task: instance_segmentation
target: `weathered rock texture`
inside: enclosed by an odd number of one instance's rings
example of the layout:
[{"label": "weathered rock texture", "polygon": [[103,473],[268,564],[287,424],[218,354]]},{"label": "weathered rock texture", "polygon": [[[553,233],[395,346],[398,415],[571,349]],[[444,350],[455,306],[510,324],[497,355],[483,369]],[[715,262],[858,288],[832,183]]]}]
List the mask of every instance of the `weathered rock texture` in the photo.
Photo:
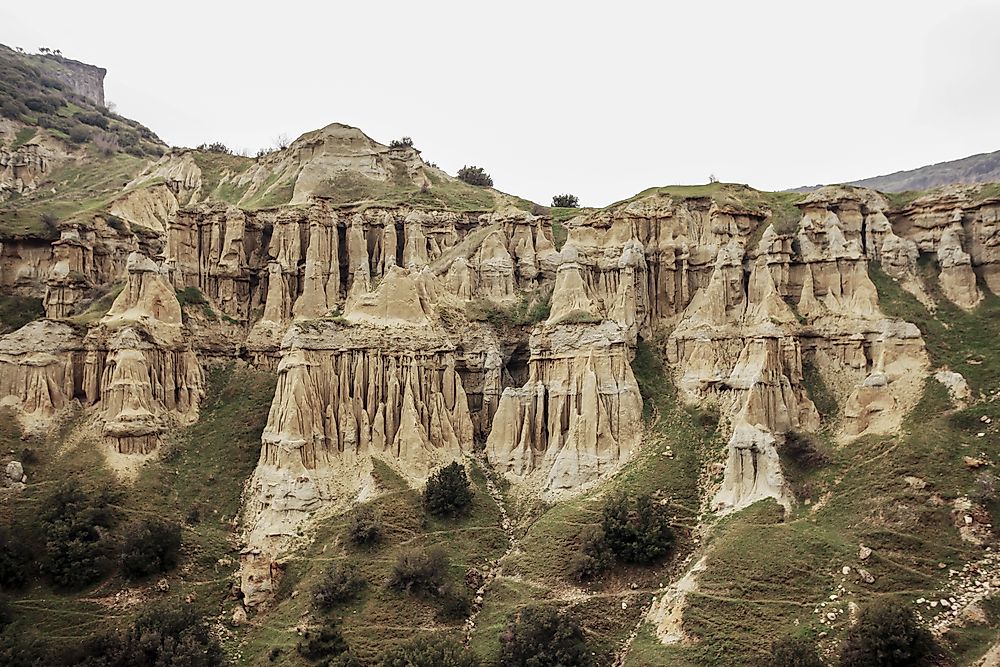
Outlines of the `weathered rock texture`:
[{"label": "weathered rock texture", "polygon": [[[76,400],[87,407],[103,438],[123,455],[153,452],[169,427],[195,420],[203,385],[201,360],[239,357],[279,375],[256,471],[247,488],[243,585],[248,605],[261,604],[274,584],[274,561],[308,531],[312,518],[378,492],[371,472],[382,463],[418,487],[435,468],[484,448],[487,462],[509,478],[515,492],[561,498],[590,488],[616,472],[642,444],[642,402],[630,362],[639,340],[661,348],[682,401],[718,410],[726,443],[723,470],[708,504],[725,511],[769,496],[789,504],[778,451],[788,435],[818,429],[822,419],[811,397],[821,381],[838,400],[837,434],[846,447],[859,435],[892,432],[915,402],[929,369],[918,329],[884,315],[870,273],[873,263],[932,309],[942,297],[970,310],[1000,286],[1000,200],[978,187],[935,192],[894,208],[877,192],[851,187],[824,188],[797,201],[736,186],[657,190],[566,222],[569,240],[557,251],[552,221],[506,204],[515,200],[493,192],[491,213],[433,210],[415,204],[458,185],[409,148],[389,149],[353,128],[332,124],[257,160],[179,150],[150,163],[93,217],[61,223],[58,240],[10,239],[0,247],[0,289],[43,298],[48,318],[0,339],[0,400],[28,419],[45,420]],[[43,151],[24,146],[0,156],[0,188],[39,187],[49,168]],[[106,313],[86,310],[116,287],[121,290]],[[411,193],[411,206],[375,194]]]}]

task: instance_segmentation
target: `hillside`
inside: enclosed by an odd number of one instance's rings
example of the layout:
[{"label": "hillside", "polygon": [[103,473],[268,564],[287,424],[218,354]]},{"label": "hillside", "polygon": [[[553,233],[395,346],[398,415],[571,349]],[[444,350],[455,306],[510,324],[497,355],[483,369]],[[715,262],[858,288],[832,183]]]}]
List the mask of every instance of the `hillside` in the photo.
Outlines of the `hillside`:
[{"label": "hillside", "polygon": [[[890,193],[898,193],[912,191],[924,191],[951,185],[968,185],[1000,182],[1000,151],[979,154],[956,160],[947,161],[914,169],[895,172],[890,174],[853,181],[848,184]],[[796,188],[796,192],[806,192],[814,190],[822,186]]]},{"label": "hillside", "polygon": [[1000,477],[1000,185],[982,184],[895,195],[857,186],[824,187],[807,193],[772,193],[732,183],[652,187],[602,209],[553,209],[445,174],[410,144],[383,145],[356,128],[334,122],[256,158],[232,154],[222,145],[172,149],[103,109],[94,86],[47,83],[43,68],[63,60],[4,52],[3,91],[26,106],[35,94],[61,96],[53,114],[85,124],[78,114],[101,114],[111,132],[137,131],[140,150],[102,149],[95,135],[80,143],[33,110],[0,120],[0,430],[0,665],[538,666],[620,667],[761,665],[789,637],[818,664],[847,665],[844,646],[881,604],[911,620],[943,665],[973,665],[998,648]]}]

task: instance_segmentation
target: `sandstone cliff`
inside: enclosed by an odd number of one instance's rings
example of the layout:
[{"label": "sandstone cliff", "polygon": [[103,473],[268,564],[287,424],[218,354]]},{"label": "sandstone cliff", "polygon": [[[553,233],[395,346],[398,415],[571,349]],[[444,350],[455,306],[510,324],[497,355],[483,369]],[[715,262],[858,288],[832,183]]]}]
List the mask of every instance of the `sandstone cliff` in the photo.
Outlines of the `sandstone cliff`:
[{"label": "sandstone cliff", "polygon": [[[264,604],[276,584],[273,563],[308,537],[316,519],[379,493],[371,471],[379,460],[416,488],[439,466],[477,454],[511,483],[512,493],[554,500],[585,492],[613,476],[644,447],[643,402],[630,362],[640,340],[661,348],[681,401],[718,410],[724,442],[705,505],[724,512],[770,497],[791,505],[779,452],[786,438],[827,427],[846,448],[862,435],[893,433],[916,401],[924,378],[933,370],[961,384],[947,369],[931,369],[918,328],[885,315],[869,273],[874,264],[932,308],[937,296],[972,310],[998,285],[998,199],[980,187],[938,191],[896,206],[877,192],[851,187],[828,188],[800,197],[763,193],[735,185],[658,189],[566,222],[568,240],[557,250],[552,219],[517,208],[512,199],[487,190],[482,210],[447,205],[453,179],[424,163],[413,149],[391,150],[349,127],[333,124],[256,161],[179,150],[146,164],[98,210],[58,224],[58,239],[10,239],[0,248],[0,286],[12,293],[44,299],[46,318],[0,339],[0,400],[39,426],[75,402],[87,408],[88,424],[117,455],[140,458],[157,452],[172,427],[197,420],[204,365],[237,357],[278,377],[255,473],[246,486],[242,588],[248,606]],[[821,415],[814,401],[818,381],[836,398],[840,416]]]}]

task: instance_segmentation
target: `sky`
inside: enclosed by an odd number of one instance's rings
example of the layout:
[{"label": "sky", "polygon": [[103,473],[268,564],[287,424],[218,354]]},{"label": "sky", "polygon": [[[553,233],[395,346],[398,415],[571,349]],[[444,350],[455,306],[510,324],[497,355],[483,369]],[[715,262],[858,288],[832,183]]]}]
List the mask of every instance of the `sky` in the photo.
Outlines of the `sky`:
[{"label": "sky", "polygon": [[61,49],[65,56],[107,68],[106,93],[121,114],[142,122],[173,146],[193,146],[214,140],[253,153],[282,134],[293,137],[336,121],[356,126],[380,142],[410,135],[425,158],[451,173],[468,163],[490,171],[497,188],[545,204],[557,193],[576,193],[583,205],[603,206],[655,185],[708,182],[709,176],[769,190],[853,180],[1000,149],[1000,2],[979,0],[696,1],[650,2],[467,1],[239,2],[172,0],[166,3],[47,1],[0,5],[0,43],[33,51],[42,46]]}]

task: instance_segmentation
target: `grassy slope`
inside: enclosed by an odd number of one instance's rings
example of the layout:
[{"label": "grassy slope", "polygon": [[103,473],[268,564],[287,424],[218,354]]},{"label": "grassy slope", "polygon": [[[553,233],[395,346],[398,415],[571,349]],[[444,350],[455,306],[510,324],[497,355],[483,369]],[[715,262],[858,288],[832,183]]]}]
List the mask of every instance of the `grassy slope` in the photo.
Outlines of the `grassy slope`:
[{"label": "grassy slope", "polygon": [[[491,585],[471,645],[488,660],[498,655],[499,637],[509,615],[525,604],[552,601],[575,612],[583,624],[601,664],[605,664],[639,620],[642,607],[659,585],[673,577],[680,558],[693,547],[689,529],[695,525],[699,511],[698,475],[704,455],[713,448],[712,435],[674,401],[673,390],[653,349],[642,343],[632,364],[645,401],[646,430],[639,454],[611,481],[581,497],[549,507],[526,504],[518,514],[519,549],[506,562],[503,575]],[[635,494],[654,493],[668,500],[673,511],[677,545],[674,556],[661,564],[648,567],[616,568],[592,586],[580,588],[568,579],[568,564],[577,550],[577,537],[584,526],[600,523],[601,508],[606,494],[619,491]],[[669,445],[676,456],[672,459],[660,454]]]},{"label": "grassy slope", "polygon": [[0,334],[4,334],[18,329],[28,323],[44,316],[44,309],[41,298],[23,297],[12,295],[0,295]]},{"label": "grassy slope", "polygon": [[372,549],[354,547],[346,538],[346,517],[331,517],[321,524],[312,543],[290,557],[274,607],[254,619],[254,627],[247,632],[240,647],[241,664],[272,664],[267,655],[275,647],[282,652],[275,664],[304,664],[294,650],[300,638],[295,629],[299,626],[319,625],[324,614],[311,611],[309,590],[334,561],[353,563],[369,582],[360,600],[334,608],[328,615],[339,618],[347,644],[363,659],[373,659],[383,648],[401,643],[420,633],[450,635],[458,639],[463,635],[463,621],[439,618],[440,605],[435,599],[402,593],[389,588],[387,582],[397,555],[405,548],[442,546],[448,554],[450,563],[448,578],[457,588],[464,588],[463,577],[469,568],[485,570],[489,561],[498,557],[506,548],[506,537],[499,526],[498,510],[487,492],[482,472],[475,464],[468,464],[474,486],[474,499],[469,515],[455,519],[439,519],[424,514],[420,495],[384,464],[376,463],[376,476],[381,493],[371,504],[382,517],[384,536]]},{"label": "grassy slope", "polygon": [[[810,505],[801,505],[787,518],[774,503],[760,503],[720,522],[713,531],[707,569],[699,578],[700,590],[690,596],[684,620],[685,630],[697,640],[691,644],[668,648],[661,645],[646,626],[636,643],[628,664],[715,665],[750,664],[765,653],[771,639],[790,632],[816,637],[823,630],[831,634],[821,645],[832,651],[847,624],[841,615],[831,628],[819,624],[821,615],[813,612],[842,584],[848,591],[837,604],[820,610],[845,609],[849,600],[861,605],[876,596],[897,596],[906,603],[922,596],[939,597],[949,569],[981,556],[982,548],[960,541],[950,502],[974,489],[976,473],[964,465],[963,456],[1000,458],[1000,433],[981,424],[981,415],[1000,420],[1000,402],[987,402],[962,410],[954,411],[944,387],[930,379],[919,404],[907,418],[899,436],[869,436],[840,448],[824,447],[832,459],[828,465],[811,472],[798,472],[796,483],[811,489]],[[921,304],[873,266],[872,273],[885,312],[919,324],[934,364],[947,364],[966,375],[975,390],[992,391],[998,386],[997,298],[992,296],[973,313],[965,313],[943,302],[934,319]],[[976,624],[946,636],[946,645],[959,664],[967,664],[995,639],[995,631]],[[857,550],[862,543],[874,549],[874,555],[862,565],[877,578],[873,585],[861,584],[854,575],[843,577],[842,566],[858,567]],[[904,480],[911,475],[928,483],[925,489],[914,488]],[[997,523],[997,507],[989,507]],[[817,502],[829,492],[826,503]]]},{"label": "grassy slope", "polygon": [[[182,522],[194,507],[200,507],[200,522],[184,525],[181,564],[166,576],[170,588],[168,593],[158,593],[153,586],[157,578],[129,583],[117,575],[82,591],[61,593],[39,583],[10,601],[21,632],[38,633],[48,642],[71,642],[112,627],[119,627],[154,600],[191,600],[201,614],[212,619],[224,614],[233,603],[224,603],[238,558],[234,523],[243,483],[257,462],[261,434],[273,392],[273,376],[231,366],[211,371],[200,422],[179,432],[164,459],[146,465],[133,485],[124,487],[118,506],[119,527],[134,517],[155,516]],[[25,467],[30,483],[23,493],[0,495],[0,515],[23,525],[33,525],[37,504],[63,479],[75,477],[96,485],[115,482],[92,439],[66,438],[82,420],[79,415],[47,438],[26,443],[36,450],[40,462]],[[13,419],[0,419],[0,448],[18,451],[25,445]],[[116,593],[128,589],[140,596],[133,605],[114,600]]]},{"label": "grassy slope", "polygon": [[57,238],[57,231],[44,223],[43,216],[51,216],[60,221],[82,219],[101,211],[122,191],[122,187],[142,169],[147,159],[121,153],[108,157],[100,156],[95,150],[84,160],[65,163],[50,174],[44,185],[33,192],[12,198],[0,205],[0,237],[7,238],[31,237],[38,238]]}]

